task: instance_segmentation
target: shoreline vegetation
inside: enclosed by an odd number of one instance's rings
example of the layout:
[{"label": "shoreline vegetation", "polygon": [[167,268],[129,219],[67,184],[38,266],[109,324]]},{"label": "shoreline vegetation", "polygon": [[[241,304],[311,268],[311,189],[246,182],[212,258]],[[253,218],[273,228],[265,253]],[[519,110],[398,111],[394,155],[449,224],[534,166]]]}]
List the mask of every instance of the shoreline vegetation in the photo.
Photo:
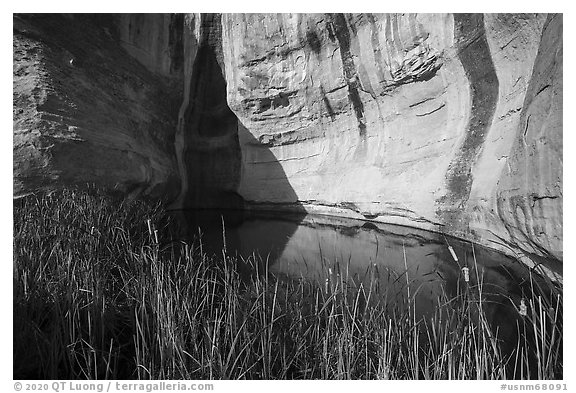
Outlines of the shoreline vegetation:
[{"label": "shoreline vegetation", "polygon": [[[438,298],[438,306],[427,319],[416,316],[415,293],[410,293],[409,277],[405,274],[406,292],[401,300],[388,297],[385,289],[375,285],[354,285],[347,279],[345,266],[326,266],[326,282],[321,284],[299,279],[273,276],[256,256],[242,261],[223,250],[221,255],[206,255],[200,242],[186,243],[177,239],[178,228],[158,204],[114,198],[94,189],[86,191],[68,189],[44,195],[26,197],[14,202],[13,320],[14,328],[14,379],[429,379],[529,379],[554,380],[563,378],[563,295],[561,286],[535,274],[517,312],[514,343],[500,338],[500,331],[491,324],[488,302],[478,270],[470,269],[470,282],[462,280],[455,295]],[[248,278],[239,271],[248,268],[254,272]]]}]

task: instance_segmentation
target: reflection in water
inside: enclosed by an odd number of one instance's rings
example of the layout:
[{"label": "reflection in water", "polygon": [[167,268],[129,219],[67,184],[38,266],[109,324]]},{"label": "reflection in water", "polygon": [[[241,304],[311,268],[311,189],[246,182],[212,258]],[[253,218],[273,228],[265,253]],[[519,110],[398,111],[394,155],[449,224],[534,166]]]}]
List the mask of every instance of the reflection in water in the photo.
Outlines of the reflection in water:
[{"label": "reflection in water", "polygon": [[[184,212],[180,217],[187,223],[189,240],[197,243],[200,238],[203,253],[221,255],[225,247],[227,256],[238,257],[237,271],[246,284],[255,276],[273,277],[285,283],[302,280],[315,283],[328,295],[345,285],[347,294],[364,312],[366,304],[377,302],[384,306],[390,318],[407,317],[427,321],[438,318],[449,324],[448,331],[458,332],[463,327],[454,325],[466,320],[479,324],[488,323],[501,345],[504,354],[512,354],[518,339],[518,327],[524,323],[517,310],[523,298],[533,298],[531,286],[541,280],[524,265],[495,251],[440,234],[412,228],[358,220],[300,213],[284,214],[248,211],[197,210]],[[457,318],[446,317],[451,310],[466,313]],[[421,342],[426,342],[425,329],[419,332]],[[463,268],[469,269],[469,281],[464,279]],[[455,258],[451,254],[449,246],[454,250]],[[315,299],[309,298],[309,304],[314,303]]]},{"label": "reflection in water", "polygon": [[[409,296],[413,301],[416,313],[421,316],[430,315],[442,296],[454,297],[463,286],[482,286],[482,292],[490,306],[489,315],[494,323],[513,322],[516,312],[513,304],[519,305],[523,290],[528,280],[528,272],[524,266],[510,258],[491,250],[439,234],[406,227],[325,216],[300,214],[282,215],[260,212],[236,211],[197,210],[184,213],[191,235],[197,240],[201,237],[203,250],[209,254],[221,255],[225,243],[227,255],[237,256],[245,260],[255,255],[260,264],[259,271],[288,279],[306,279],[325,286],[327,280],[334,282],[341,274],[352,287],[372,288],[382,295],[401,303]],[[255,273],[254,266],[240,263],[239,267],[245,276]],[[466,266],[470,271],[470,282],[465,282],[462,270]],[[453,246],[458,262],[451,255],[447,245]]]}]

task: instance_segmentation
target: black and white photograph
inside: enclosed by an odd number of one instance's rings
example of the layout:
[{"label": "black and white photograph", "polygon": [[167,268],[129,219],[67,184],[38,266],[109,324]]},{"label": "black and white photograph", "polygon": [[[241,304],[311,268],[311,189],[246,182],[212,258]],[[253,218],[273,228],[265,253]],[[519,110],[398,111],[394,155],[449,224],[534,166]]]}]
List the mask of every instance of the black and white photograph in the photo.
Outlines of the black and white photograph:
[{"label": "black and white photograph", "polygon": [[[12,293],[12,386],[26,390],[28,380],[63,381],[59,391],[102,391],[96,381],[117,381],[109,391],[125,391],[126,381],[159,381],[154,390],[212,390],[222,380],[456,380],[543,381],[536,390],[566,390],[564,365],[563,222],[563,13],[370,13],[366,9],[347,13],[230,12],[214,13],[59,13],[13,13],[13,52]],[[509,382],[484,391],[519,390],[519,385]],[[196,11],[193,2],[179,9]]]}]

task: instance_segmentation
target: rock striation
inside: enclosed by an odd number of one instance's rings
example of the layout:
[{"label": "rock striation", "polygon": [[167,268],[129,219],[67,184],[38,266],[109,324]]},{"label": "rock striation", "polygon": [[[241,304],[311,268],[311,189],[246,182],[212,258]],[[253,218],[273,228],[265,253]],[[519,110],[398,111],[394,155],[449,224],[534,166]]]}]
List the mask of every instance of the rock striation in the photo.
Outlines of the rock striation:
[{"label": "rock striation", "polygon": [[[229,105],[259,144],[242,143],[243,166],[239,192],[247,200],[257,202],[299,202],[308,208],[427,228],[437,228],[484,244],[562,259],[562,15],[459,14],[337,15],[227,15],[224,20],[224,41]],[[270,165],[280,165],[296,197],[289,201],[276,183],[285,181],[271,176]],[[277,161],[269,165],[257,156],[264,144]]]},{"label": "rock striation", "polygon": [[49,190],[63,185],[93,183],[119,192],[137,194],[144,193],[157,197],[174,198],[180,187],[174,143],[178,108],[182,94],[182,54],[175,50],[178,46],[170,32],[174,30],[174,17],[162,15],[146,16],[47,15],[14,15],[13,137],[14,197],[20,196],[43,189]]},{"label": "rock striation", "polygon": [[562,260],[562,14],[192,14],[184,15],[114,15],[110,16],[16,15],[14,21],[14,196],[71,183],[93,182],[125,192],[161,196],[182,207],[223,207],[268,208],[319,212],[439,230],[519,256]]}]

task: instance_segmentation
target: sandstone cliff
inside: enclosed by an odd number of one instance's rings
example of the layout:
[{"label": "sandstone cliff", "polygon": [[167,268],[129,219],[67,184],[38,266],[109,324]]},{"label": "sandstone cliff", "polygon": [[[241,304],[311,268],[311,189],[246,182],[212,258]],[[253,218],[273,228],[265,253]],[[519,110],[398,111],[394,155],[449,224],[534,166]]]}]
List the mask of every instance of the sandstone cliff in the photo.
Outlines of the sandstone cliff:
[{"label": "sandstone cliff", "polygon": [[[182,94],[182,84],[178,75],[178,67],[182,68],[182,61],[170,40],[170,16],[128,17],[111,18],[104,16],[76,15],[16,15],[14,19],[14,91],[14,140],[14,196],[20,196],[41,189],[50,189],[64,185],[92,183],[122,192],[143,193],[170,198],[177,194],[180,182],[176,165],[174,142],[178,109]],[[155,42],[146,42],[142,34],[153,35]]]},{"label": "sandstone cliff", "polygon": [[445,231],[515,255],[526,254],[562,259],[562,15],[528,14],[279,14],[217,14],[213,15],[15,16],[14,42],[14,196],[44,188],[89,181],[127,191],[165,196],[179,206],[236,206],[317,211]]},{"label": "sandstone cliff", "polygon": [[[556,15],[359,15],[227,15],[223,22],[228,102],[258,144],[241,141],[243,169],[239,192],[247,201],[296,202],[341,214],[356,214],[367,218],[431,228],[441,225],[447,231],[500,248],[520,248],[535,254],[562,257],[562,16]],[[286,179],[271,176],[268,167],[281,165]],[[263,144],[277,160],[271,163],[260,157]],[[293,191],[288,199],[280,184],[287,180]]]}]

